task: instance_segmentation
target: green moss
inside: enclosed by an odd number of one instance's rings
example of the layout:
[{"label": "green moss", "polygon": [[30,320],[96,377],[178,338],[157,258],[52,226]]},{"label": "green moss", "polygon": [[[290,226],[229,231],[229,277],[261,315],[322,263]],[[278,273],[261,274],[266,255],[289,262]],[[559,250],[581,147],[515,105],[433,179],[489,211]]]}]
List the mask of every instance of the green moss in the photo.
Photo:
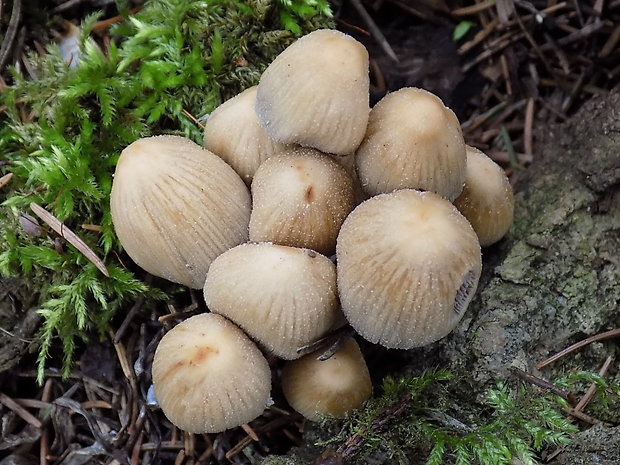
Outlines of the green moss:
[{"label": "green moss", "polygon": [[[374,452],[381,448],[380,453],[392,463],[410,463],[411,456],[424,457],[418,461],[427,465],[440,465],[445,463],[490,465],[511,464],[515,458],[528,465],[537,463],[535,457],[543,448],[568,442],[570,433],[578,431],[561,412],[564,402],[556,396],[544,393],[532,394],[532,389],[520,383],[499,382],[495,388],[488,390],[481,404],[468,399],[459,382],[461,378],[444,371],[428,372],[417,378],[386,379],[383,384],[383,393],[361,412],[356,414],[348,421],[337,440],[355,433],[364,435],[366,448],[356,455],[356,462],[362,464]],[[406,399],[407,409],[387,427],[378,431],[375,426],[379,417],[393,405]]]},{"label": "green moss", "polygon": [[[201,117],[210,112],[223,100],[256,83],[262,71],[272,59],[301,33],[332,25],[327,5],[323,0],[285,1],[269,0],[231,1],[150,0],[139,13],[115,28],[112,33],[119,38],[103,51],[88,36],[97,16],[91,16],[82,24],[81,54],[77,67],[69,68],[53,45],[45,57],[31,56],[32,67],[39,78],[32,82],[13,70],[13,83],[1,96],[4,110],[0,116],[0,151],[5,160],[4,171],[15,174],[0,212],[2,229],[0,271],[3,276],[21,275],[37,286],[44,323],[40,335],[39,372],[40,376],[52,342],[58,337],[64,350],[65,374],[69,370],[76,342],[95,332],[104,333],[116,309],[141,293],[159,299],[164,295],[134,278],[119,259],[121,248],[112,228],[109,201],[113,170],[121,150],[138,137],[161,133],[176,133],[200,142],[201,130],[185,113]],[[40,204],[81,237],[106,264],[111,277],[102,276],[77,250],[68,245],[60,254],[54,247],[55,234],[29,235],[19,226],[19,214],[28,213],[31,201]],[[99,224],[101,232],[82,230],[80,224]],[[281,20],[283,12],[289,16],[286,25]]]},{"label": "green moss", "polygon": [[[342,422],[325,421],[318,427],[309,427],[307,436],[320,438],[312,449],[297,450],[285,457],[268,457],[262,465],[294,465],[314,463],[382,463],[416,465],[495,465],[521,463],[528,465],[538,464],[542,452],[568,443],[579,429],[564,412],[569,404],[559,396],[513,379],[499,381],[476,400],[471,397],[471,388],[462,384],[469,378],[466,373],[456,374],[441,370],[424,372],[421,376],[388,377],[384,380],[381,391],[360,410]],[[608,418],[617,409],[619,384],[588,372],[578,372],[558,379],[554,384],[581,397],[592,382],[599,388],[589,410],[606,409],[604,418]],[[319,454],[322,459],[314,462]]]}]

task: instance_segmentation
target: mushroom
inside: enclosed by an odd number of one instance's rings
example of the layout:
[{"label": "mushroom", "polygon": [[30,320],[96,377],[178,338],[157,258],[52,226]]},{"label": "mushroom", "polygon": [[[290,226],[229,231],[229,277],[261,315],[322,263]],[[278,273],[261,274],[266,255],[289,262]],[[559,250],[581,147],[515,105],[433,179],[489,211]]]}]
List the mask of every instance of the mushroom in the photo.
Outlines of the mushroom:
[{"label": "mushroom", "polygon": [[454,202],[459,211],[467,218],[478,236],[481,246],[485,247],[493,244],[501,239],[508,232],[513,220],[514,202],[512,189],[504,170],[478,149],[467,146],[467,164],[465,185],[461,194]]},{"label": "mushroom", "polygon": [[259,125],[255,110],[257,87],[255,86],[249,88],[220,105],[210,116],[204,126],[204,147],[219,156],[230,165],[248,185],[251,183],[254,173],[263,161],[275,154],[282,152],[287,146],[271,139]]},{"label": "mushroom", "polygon": [[328,255],[334,253],[338,232],[343,221],[353,208],[354,200],[352,179],[342,166],[329,157],[313,149],[301,148],[287,156],[271,158],[263,163],[257,171],[252,186],[252,197],[253,205],[249,226],[249,237],[251,241],[268,241],[284,245],[309,248]]},{"label": "mushroom", "polygon": [[316,340],[342,321],[342,315],[339,310],[336,286],[336,266],[327,258],[311,250],[277,245],[269,243],[246,243],[229,250],[214,260],[209,270],[204,289],[205,300],[210,310],[228,318],[238,325],[251,337],[277,356],[286,359],[298,359],[297,349]]},{"label": "mushroom", "polygon": [[125,250],[136,263],[151,274],[198,289],[203,287],[209,265],[214,258],[226,250],[247,240],[251,203],[249,191],[239,176],[221,159],[188,139],[176,136],[156,136],[137,140],[123,150],[117,165],[111,192],[111,214],[116,233]]},{"label": "mushroom", "polygon": [[426,345],[447,335],[461,319],[476,289],[481,270],[481,252],[477,237],[469,223],[452,204],[433,193],[406,189],[376,196],[360,204],[346,219],[341,229],[337,242],[338,288],[343,312],[353,328],[367,340],[392,348],[406,349]]},{"label": "mushroom", "polygon": [[235,325],[220,315],[207,313],[194,316],[177,325],[162,338],[155,352],[152,369],[152,375],[156,398],[166,417],[179,428],[190,433],[214,433],[247,423],[260,415],[264,410],[269,400],[271,385],[271,374],[267,361],[255,344]]},{"label": "mushroom", "polygon": [[299,359],[287,362],[283,370],[281,383],[284,395],[293,409],[312,421],[318,421],[326,417],[343,418],[352,411],[360,408],[372,393],[372,386],[368,369],[358,345],[354,339],[348,339],[343,346],[333,356],[326,360],[319,360],[316,353],[309,354]]},{"label": "mushroom", "polygon": [[261,76],[256,96],[256,111],[261,125],[271,138],[285,144],[293,143],[316,148],[327,153],[342,155],[355,151],[364,136],[368,120],[369,98],[368,52],[362,44],[344,33],[334,30],[317,30],[300,38],[278,55]]},{"label": "mushroom", "polygon": [[466,153],[464,140],[458,120],[452,111],[446,107],[438,97],[426,90],[414,88],[403,88],[386,96],[371,109],[366,135],[356,153],[356,164],[363,190],[371,196],[399,189],[410,188],[434,192],[451,201],[460,194],[465,180]]}]

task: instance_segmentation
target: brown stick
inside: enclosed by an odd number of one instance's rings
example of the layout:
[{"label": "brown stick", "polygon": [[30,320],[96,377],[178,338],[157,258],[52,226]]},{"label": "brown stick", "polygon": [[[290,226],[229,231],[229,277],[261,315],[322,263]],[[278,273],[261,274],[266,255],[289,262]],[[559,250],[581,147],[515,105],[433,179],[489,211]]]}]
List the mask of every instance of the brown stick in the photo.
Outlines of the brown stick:
[{"label": "brown stick", "polygon": [[595,335],[585,339],[562,350],[553,356],[537,364],[537,369],[541,369],[550,364],[556,361],[564,356],[592,343],[604,340],[615,338],[620,336],[620,328],[619,328]]},{"label": "brown stick", "polygon": [[[597,389],[597,385],[593,382],[584,395],[574,408],[575,411],[582,411],[587,405],[595,394]],[[599,371],[599,376],[603,377],[607,372],[613,361],[613,357],[609,355],[603,365]]]},{"label": "brown stick", "polygon": [[454,16],[464,16],[473,15],[478,13],[492,8],[496,4],[495,0],[489,0],[469,6],[455,9],[450,12]]},{"label": "brown stick", "polygon": [[512,373],[521,379],[533,385],[537,386],[561,397],[567,401],[572,405],[574,405],[575,401],[574,397],[571,393],[560,388],[549,382],[524,371],[515,367],[511,367],[510,370]]},{"label": "brown stick", "polygon": [[37,418],[16,402],[11,398],[5,394],[0,392],[0,403],[4,404],[7,408],[11,410],[25,421],[33,426],[37,428],[42,428],[42,424]]},{"label": "brown stick", "polygon": [[17,34],[18,28],[21,18],[21,0],[14,0],[9,24],[4,36],[0,50],[0,67],[2,67],[8,58],[10,53],[13,49],[13,43]]},{"label": "brown stick", "polygon": [[529,98],[526,107],[524,125],[524,146],[525,154],[531,157],[533,154],[533,127],[535,108],[535,103],[533,98]]},{"label": "brown stick", "polygon": [[[557,40],[557,45],[565,46],[572,43],[588,37],[597,31],[604,27],[603,21],[598,20],[568,35]],[[545,44],[540,47],[540,51],[547,51],[551,49],[553,45]]]}]

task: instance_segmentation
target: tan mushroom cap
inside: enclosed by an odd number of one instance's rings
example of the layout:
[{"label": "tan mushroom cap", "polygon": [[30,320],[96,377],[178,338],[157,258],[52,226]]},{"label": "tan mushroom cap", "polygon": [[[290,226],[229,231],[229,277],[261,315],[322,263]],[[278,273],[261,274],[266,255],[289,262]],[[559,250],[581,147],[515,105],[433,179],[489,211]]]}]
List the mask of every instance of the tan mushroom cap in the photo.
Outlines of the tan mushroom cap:
[{"label": "tan mushroom cap", "polygon": [[339,234],[337,248],[338,286],[343,312],[354,329],[367,340],[392,348],[406,349],[426,345],[447,335],[459,322],[476,289],[481,270],[481,252],[477,237],[469,223],[452,204],[433,193],[407,189],[374,197],[360,204],[345,221]]},{"label": "tan mushroom cap", "polygon": [[368,53],[363,45],[351,37],[336,30],[317,30],[299,39],[282,52],[268,67],[261,77],[258,87],[256,110],[261,125],[273,139],[286,144],[293,143],[316,148],[327,153],[342,155],[355,151],[364,136],[368,120],[369,106],[369,64]]},{"label": "tan mushroom cap", "polygon": [[206,303],[211,311],[225,316],[237,324],[251,337],[277,356],[286,359],[298,359],[297,349],[314,341],[326,333],[342,320],[337,298],[335,265],[327,258],[311,250],[276,245],[269,243],[245,243],[226,252],[212,262],[206,281],[204,291]]},{"label": "tan mushroom cap", "polygon": [[326,417],[343,418],[349,413],[361,407],[366,400],[371,396],[372,386],[368,369],[358,344],[350,338],[332,357],[324,361],[318,360],[316,353],[309,354],[297,360],[287,362],[283,370],[281,383],[284,394],[291,407],[312,421],[319,421]]},{"label": "tan mushroom cap", "polygon": [[204,126],[204,147],[219,156],[231,166],[249,186],[254,174],[262,162],[273,155],[285,150],[287,146],[271,139],[258,123],[255,107],[257,89],[254,85],[220,105],[210,116]]},{"label": "tan mushroom cap", "polygon": [[509,230],[513,220],[514,208],[514,201],[512,188],[504,170],[482,152],[475,148],[467,146],[467,164],[465,185],[461,195],[453,202],[459,211],[467,218],[478,236],[481,246],[486,247],[500,240]]},{"label": "tan mushroom cap", "polygon": [[331,158],[313,149],[300,148],[286,156],[271,158],[263,163],[257,171],[252,186],[252,196],[253,204],[249,226],[249,237],[251,241],[268,241],[283,245],[309,248],[327,255],[334,254],[338,232],[342,223],[354,206],[353,181],[343,167]]},{"label": "tan mushroom cap", "polygon": [[262,414],[269,400],[271,385],[271,374],[267,361],[255,344],[235,325],[221,316],[209,313],[194,316],[177,325],[162,338],[155,352],[152,369],[152,374],[156,398],[166,417],[180,429],[193,433],[214,433],[247,423]]},{"label": "tan mushroom cap", "polygon": [[386,96],[371,109],[366,135],[356,154],[356,164],[362,187],[370,196],[399,189],[409,188],[434,192],[451,201],[455,199],[461,192],[465,179],[466,153],[464,140],[458,120],[452,111],[446,107],[438,97],[426,90],[414,88],[403,88]]},{"label": "tan mushroom cap", "polygon": [[176,136],[156,136],[137,140],[124,149],[117,164],[111,195],[111,213],[116,233],[129,256],[141,267],[152,274],[197,289],[203,287],[209,265],[214,258],[226,250],[247,240],[251,201],[247,187],[231,167],[218,157],[188,139]]}]

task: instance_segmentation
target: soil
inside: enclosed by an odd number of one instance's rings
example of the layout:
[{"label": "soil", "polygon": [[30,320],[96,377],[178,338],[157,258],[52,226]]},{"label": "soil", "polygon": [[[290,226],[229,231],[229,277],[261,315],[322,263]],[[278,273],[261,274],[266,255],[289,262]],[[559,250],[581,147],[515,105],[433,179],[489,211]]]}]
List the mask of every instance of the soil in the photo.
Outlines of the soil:
[{"label": "soil", "polygon": [[[539,361],[581,339],[620,327],[620,87],[620,49],[616,37],[620,37],[620,2],[573,3],[500,1],[487,8],[482,3],[392,0],[363,5],[399,59],[394,61],[352,0],[335,7],[338,28],[359,38],[370,50],[373,104],[389,91],[405,86],[425,87],[441,96],[460,116],[467,142],[484,150],[510,173],[517,200],[515,224],[508,238],[484,252],[484,271],[479,293],[455,333],[428,348],[404,352],[385,351],[365,343],[364,348],[375,381],[401,370],[417,372],[430,367],[449,367],[472,375],[465,383],[473,399],[500,378],[510,376],[513,367],[547,380],[566,370],[597,371],[607,356],[618,357],[617,338],[604,340],[543,369],[536,368]],[[2,387],[0,465],[42,463],[78,464],[83,463],[259,463],[266,451],[284,455],[292,445],[301,446],[297,454],[264,463],[302,463],[298,456],[317,457],[322,448],[311,448],[313,430],[288,408],[279,391],[274,392],[275,407],[250,425],[251,432],[238,428],[219,435],[183,435],[153,406],[148,367],[162,328],[174,325],[173,319],[156,320],[172,308],[189,315],[204,305],[196,295],[183,295],[165,309],[141,309],[118,345],[110,341],[123,321],[118,321],[108,341],[86,345],[71,378],[65,381],[52,369],[43,388],[36,385],[31,367],[36,354],[28,353],[37,324],[34,293],[15,280],[0,282],[0,380]],[[620,415],[603,419],[612,426],[582,424],[583,431],[547,461],[555,465],[620,464]],[[64,19],[75,21],[102,5],[108,18],[115,15],[113,3],[84,1],[58,10],[45,27],[29,16],[24,22],[7,63],[15,63],[34,41],[49,41]],[[28,411],[46,413],[44,426],[8,407],[6,398],[25,398]],[[477,23],[459,42],[451,38],[455,26],[465,19]],[[7,3],[2,0],[3,38],[11,21]],[[618,379],[617,364],[612,364],[607,376]],[[275,374],[282,365],[272,360]],[[121,429],[121,419],[133,427]],[[247,447],[258,434],[255,447]]]}]

